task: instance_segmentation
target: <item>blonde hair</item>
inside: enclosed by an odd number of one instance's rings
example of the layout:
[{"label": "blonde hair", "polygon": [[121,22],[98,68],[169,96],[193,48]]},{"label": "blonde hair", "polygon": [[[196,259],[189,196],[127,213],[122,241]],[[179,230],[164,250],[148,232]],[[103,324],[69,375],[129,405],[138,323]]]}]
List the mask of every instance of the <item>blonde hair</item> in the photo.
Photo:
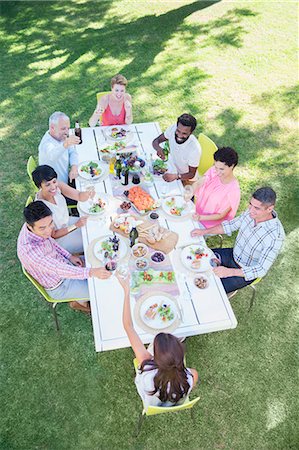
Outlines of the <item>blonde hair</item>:
[{"label": "blonde hair", "polygon": [[122,85],[126,87],[128,83],[127,79],[122,75],[120,74],[116,74],[111,80],[111,89],[115,84],[119,84]]}]

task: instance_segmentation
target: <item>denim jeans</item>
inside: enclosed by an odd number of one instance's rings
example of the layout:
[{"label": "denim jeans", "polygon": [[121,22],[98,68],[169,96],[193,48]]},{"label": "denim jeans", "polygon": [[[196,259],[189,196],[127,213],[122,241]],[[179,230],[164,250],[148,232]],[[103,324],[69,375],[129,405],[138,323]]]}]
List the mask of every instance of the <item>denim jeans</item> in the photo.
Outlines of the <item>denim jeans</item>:
[{"label": "denim jeans", "polygon": [[[227,293],[240,289],[246,286],[251,284],[254,280],[246,281],[244,277],[232,276],[234,277],[221,278],[221,281],[226,292]],[[234,261],[233,254],[233,248],[216,248],[211,250],[216,254],[220,256],[221,261],[221,265],[228,268],[235,268],[239,269],[241,267]]]}]

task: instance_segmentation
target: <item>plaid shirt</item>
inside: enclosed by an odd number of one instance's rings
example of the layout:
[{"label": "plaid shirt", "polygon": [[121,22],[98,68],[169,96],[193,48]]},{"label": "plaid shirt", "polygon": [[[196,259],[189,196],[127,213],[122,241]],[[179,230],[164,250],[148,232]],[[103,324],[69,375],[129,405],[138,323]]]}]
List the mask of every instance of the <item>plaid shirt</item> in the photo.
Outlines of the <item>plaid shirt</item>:
[{"label": "plaid shirt", "polygon": [[225,234],[231,235],[233,231],[239,230],[234,247],[233,252],[234,260],[243,270],[246,282],[265,275],[275,260],[282,246],[285,236],[284,230],[281,223],[277,217],[277,215],[273,210],[273,219],[256,224],[254,219],[250,218],[249,209],[236,218],[230,221],[224,221],[222,224]]},{"label": "plaid shirt", "polygon": [[51,289],[57,286],[64,279],[85,279],[89,277],[89,269],[75,266],[70,263],[69,259],[72,255],[57,244],[53,238],[45,239],[36,235],[30,231],[25,223],[22,228],[18,238],[17,247],[17,251],[18,257],[27,272],[46,289]]}]

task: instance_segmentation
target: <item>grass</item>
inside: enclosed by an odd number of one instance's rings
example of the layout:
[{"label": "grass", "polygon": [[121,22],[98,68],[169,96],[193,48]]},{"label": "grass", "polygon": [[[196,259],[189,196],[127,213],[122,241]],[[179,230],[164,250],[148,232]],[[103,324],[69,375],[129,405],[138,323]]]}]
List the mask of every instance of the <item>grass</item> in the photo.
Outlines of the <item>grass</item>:
[{"label": "grass", "polygon": [[[296,2],[160,1],[146,2],[113,1],[89,2],[82,0],[70,2],[1,2],[1,11],[1,153],[1,283],[2,287],[1,328],[1,450],[20,450],[169,449],[282,450],[298,448],[296,395],[297,391],[297,375],[298,311],[296,301],[296,248],[298,240],[297,163],[296,155],[298,102],[296,44]],[[36,157],[38,144],[47,127],[48,116],[55,110],[63,111],[86,126],[95,104],[95,92],[108,90],[110,77],[119,71],[130,80],[129,91],[133,95],[135,122],[158,120],[163,130],[181,113],[188,110],[198,118],[197,134],[202,130],[220,145],[230,145],[240,153],[240,163],[237,170],[242,192],[240,211],[246,207],[250,193],[259,186],[270,184],[278,193],[277,211],[286,231],[286,246],[268,275],[257,287],[256,305],[250,313],[246,312],[250,293],[245,289],[231,301],[239,324],[235,330],[194,337],[187,340],[187,364],[198,369],[203,383],[193,392],[202,398],[195,412],[196,424],[191,423],[188,413],[148,419],[137,441],[132,436],[141,405],[133,381],[132,351],[128,349],[95,354],[91,324],[87,318],[70,310],[67,306],[60,306],[61,335],[55,333],[50,313],[38,299],[38,294],[22,275],[16,256],[16,239],[22,223],[22,209],[30,189],[26,173],[26,162],[31,153]],[[225,243],[230,245],[234,240],[225,237]]]}]

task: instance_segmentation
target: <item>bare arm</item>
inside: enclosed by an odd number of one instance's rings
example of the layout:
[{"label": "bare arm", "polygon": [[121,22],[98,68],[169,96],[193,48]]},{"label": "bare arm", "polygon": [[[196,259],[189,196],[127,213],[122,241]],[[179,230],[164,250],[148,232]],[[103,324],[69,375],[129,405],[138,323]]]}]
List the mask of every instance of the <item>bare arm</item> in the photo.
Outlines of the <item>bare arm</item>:
[{"label": "bare arm", "polygon": [[90,118],[88,124],[89,122],[89,126],[92,127],[96,126],[96,125],[100,118],[103,112],[104,112],[108,105],[108,95],[104,95],[104,96],[100,98],[100,100],[97,104],[94,112]]},{"label": "bare arm", "polygon": [[126,112],[125,123],[129,125],[133,122],[132,105],[132,99],[130,94],[126,94],[126,96],[124,104],[125,110]]},{"label": "bare arm", "polygon": [[163,160],[165,159],[165,154],[164,156],[163,148],[159,145],[162,143],[168,140],[165,136],[163,132],[162,134],[158,136],[158,137],[153,140],[152,145],[155,150],[156,150],[158,156]]},{"label": "bare arm", "polygon": [[135,329],[134,329],[131,315],[130,298],[129,277],[125,280],[118,276],[118,279],[124,290],[124,296],[123,319],[123,325],[131,344],[133,350],[137,359],[140,365],[144,360],[153,358],[152,356],[146,349]]},{"label": "bare arm", "polygon": [[75,189],[65,183],[60,181],[59,183],[58,181],[58,185],[61,191],[64,196],[70,198],[70,199],[83,202],[88,200],[88,199],[93,197],[95,195],[95,191],[84,191],[82,192]]},{"label": "bare arm", "polygon": [[197,167],[193,167],[189,166],[189,170],[187,173],[181,174],[178,176],[177,174],[169,173],[168,172],[163,175],[163,179],[168,182],[170,182],[178,179],[185,180],[193,179],[196,173]]},{"label": "bare arm", "polygon": [[193,377],[193,386],[195,386],[198,381],[198,373],[196,369],[191,368],[190,371],[192,373]]},{"label": "bare arm", "polygon": [[231,207],[228,207],[227,209],[220,213],[217,213],[209,215],[199,215],[197,216],[199,221],[204,220],[208,220],[213,221],[220,220],[224,219],[231,210]]},{"label": "bare arm", "polygon": [[191,231],[191,235],[192,237],[201,236],[208,234],[224,234],[224,230],[222,226],[222,224],[219,224],[214,227],[206,229],[195,229]]}]

